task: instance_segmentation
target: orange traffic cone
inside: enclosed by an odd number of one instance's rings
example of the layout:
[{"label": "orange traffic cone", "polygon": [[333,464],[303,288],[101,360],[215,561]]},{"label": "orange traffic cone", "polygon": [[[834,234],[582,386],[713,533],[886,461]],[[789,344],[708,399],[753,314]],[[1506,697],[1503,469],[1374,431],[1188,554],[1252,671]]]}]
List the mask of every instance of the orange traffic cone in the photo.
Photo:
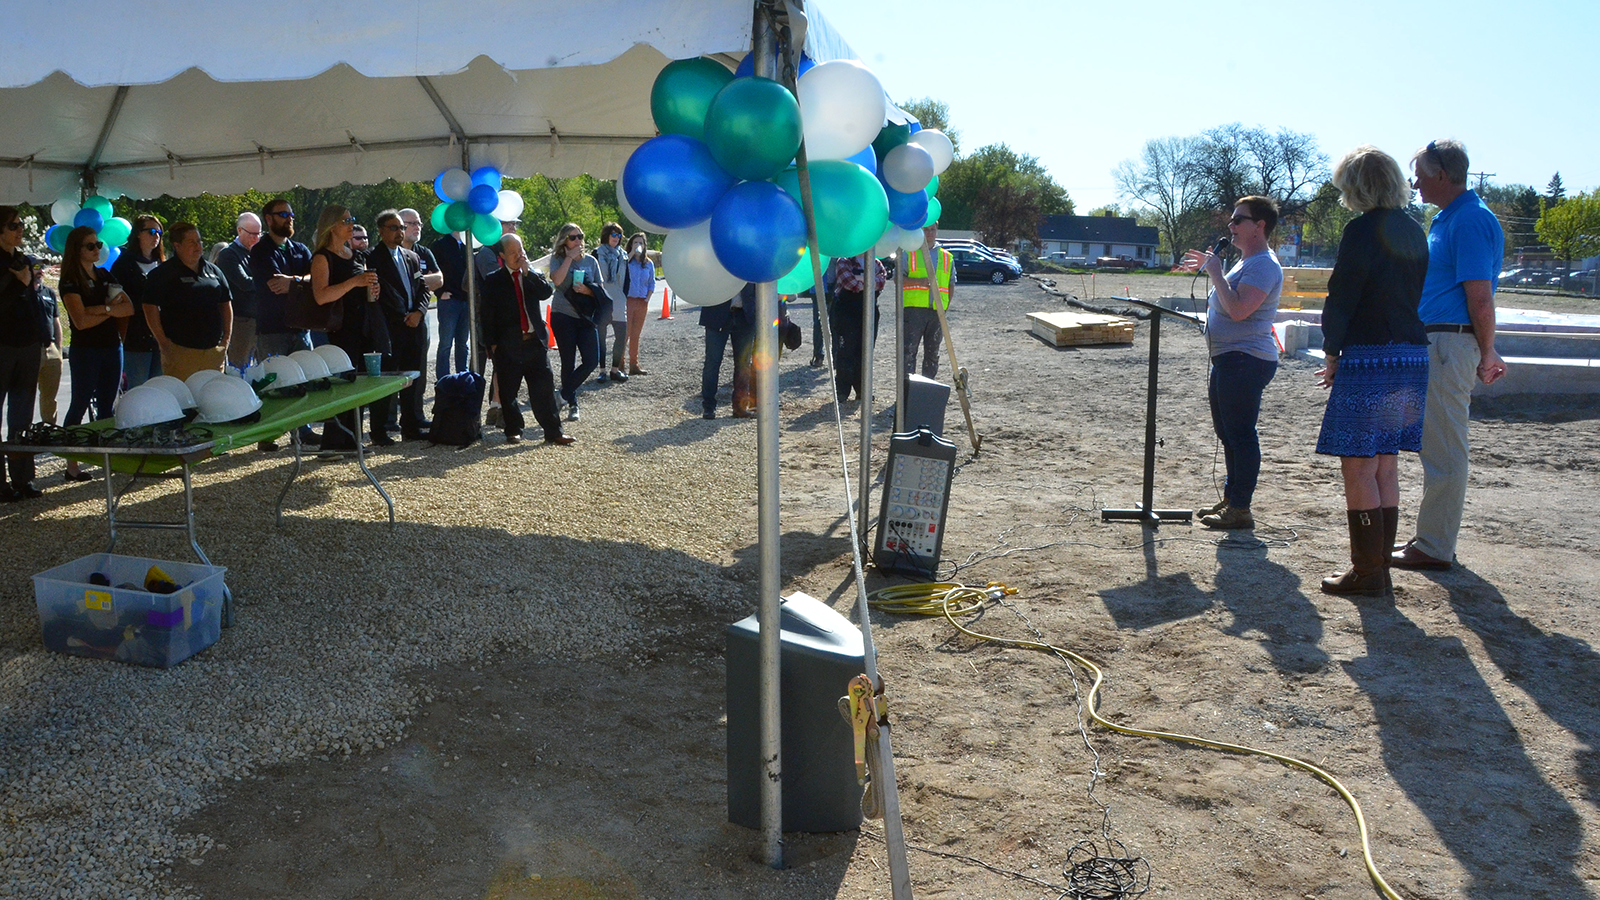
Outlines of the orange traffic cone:
[{"label": "orange traffic cone", "polygon": [[663,289],[663,301],[662,310],[659,319],[669,319],[673,318],[671,314],[671,308],[670,289],[664,286]]},{"label": "orange traffic cone", "polygon": [[546,315],[545,322],[547,330],[548,340],[548,348],[554,349],[558,346],[553,332],[553,328],[551,324],[551,316],[553,305],[546,305],[545,311]]}]

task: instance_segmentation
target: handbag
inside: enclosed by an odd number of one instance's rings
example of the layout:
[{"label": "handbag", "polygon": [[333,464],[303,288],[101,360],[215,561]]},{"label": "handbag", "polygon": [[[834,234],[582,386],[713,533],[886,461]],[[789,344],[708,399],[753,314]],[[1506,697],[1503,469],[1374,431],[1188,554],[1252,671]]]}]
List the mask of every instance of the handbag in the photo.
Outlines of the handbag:
[{"label": "handbag", "polygon": [[297,282],[292,284],[285,298],[284,322],[290,329],[329,332],[338,331],[343,324],[344,310],[344,299],[327,304],[316,303],[309,285]]}]

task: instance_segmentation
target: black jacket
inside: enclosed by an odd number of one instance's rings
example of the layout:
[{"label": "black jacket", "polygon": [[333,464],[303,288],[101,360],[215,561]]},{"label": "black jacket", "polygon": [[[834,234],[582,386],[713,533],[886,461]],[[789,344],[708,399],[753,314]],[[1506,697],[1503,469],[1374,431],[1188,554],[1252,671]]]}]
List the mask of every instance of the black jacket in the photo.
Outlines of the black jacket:
[{"label": "black jacket", "polygon": [[738,295],[742,300],[742,308],[734,308],[732,299],[716,305],[700,307],[699,322],[701,327],[714,330],[729,332],[753,328],[755,323],[756,305],[755,285],[748,282]]},{"label": "black jacket", "polygon": [[1402,209],[1379,209],[1366,212],[1349,223],[1343,232],[1321,319],[1325,354],[1336,357],[1346,346],[1396,343],[1427,344],[1427,337],[1417,311],[1428,265],[1428,241],[1422,230]]},{"label": "black jacket", "polygon": [[[368,251],[366,264],[369,270],[377,274],[379,282],[379,294],[378,303],[389,323],[391,333],[398,333],[396,329],[405,327],[403,318],[413,312],[426,312],[428,301],[428,291],[423,283],[420,259],[414,251],[402,247],[398,249],[405,267],[404,272],[397,269],[392,250],[381,243]],[[404,286],[407,282],[410,287],[409,297]]]},{"label": "black jacket", "polygon": [[[485,278],[480,314],[484,347],[495,346],[501,352],[509,352],[515,355],[534,350],[541,354],[545,353],[548,345],[548,337],[539,304],[553,295],[553,287],[544,276],[534,272],[514,273],[502,267]],[[512,280],[513,274],[520,274],[522,281],[523,301],[535,339],[524,342],[516,295]]]},{"label": "black jacket", "polygon": [[0,344],[11,347],[39,346],[49,339],[40,327],[39,303],[35,286],[24,284],[7,270],[15,270],[27,275],[30,259],[20,250],[11,255],[0,250]]}]

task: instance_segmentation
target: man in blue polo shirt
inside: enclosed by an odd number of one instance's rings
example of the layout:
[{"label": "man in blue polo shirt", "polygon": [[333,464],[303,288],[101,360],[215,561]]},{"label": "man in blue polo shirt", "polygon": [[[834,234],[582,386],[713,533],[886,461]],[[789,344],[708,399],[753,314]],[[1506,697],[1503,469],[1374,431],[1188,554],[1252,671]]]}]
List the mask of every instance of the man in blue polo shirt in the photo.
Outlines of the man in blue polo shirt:
[{"label": "man in blue polo shirt", "polygon": [[1505,363],[1494,350],[1495,326],[1494,292],[1504,253],[1504,233],[1495,215],[1466,184],[1469,164],[1465,146],[1451,139],[1432,141],[1413,156],[1414,183],[1423,201],[1439,208],[1428,234],[1429,260],[1419,311],[1430,342],[1430,363],[1420,458],[1424,469],[1424,489],[1414,537],[1392,555],[1393,566],[1416,569],[1449,569],[1454,558],[1468,480],[1469,408],[1475,379],[1490,384],[1505,374]]}]

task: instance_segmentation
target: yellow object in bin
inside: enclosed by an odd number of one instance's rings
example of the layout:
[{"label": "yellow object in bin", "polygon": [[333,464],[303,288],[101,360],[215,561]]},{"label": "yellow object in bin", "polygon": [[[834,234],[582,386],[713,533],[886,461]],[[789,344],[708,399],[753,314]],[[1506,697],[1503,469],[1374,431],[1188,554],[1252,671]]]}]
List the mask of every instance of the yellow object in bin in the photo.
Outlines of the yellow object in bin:
[{"label": "yellow object in bin", "polygon": [[144,582],[144,588],[147,592],[165,594],[176,593],[179,588],[174,579],[158,566],[152,565],[147,572]]}]

